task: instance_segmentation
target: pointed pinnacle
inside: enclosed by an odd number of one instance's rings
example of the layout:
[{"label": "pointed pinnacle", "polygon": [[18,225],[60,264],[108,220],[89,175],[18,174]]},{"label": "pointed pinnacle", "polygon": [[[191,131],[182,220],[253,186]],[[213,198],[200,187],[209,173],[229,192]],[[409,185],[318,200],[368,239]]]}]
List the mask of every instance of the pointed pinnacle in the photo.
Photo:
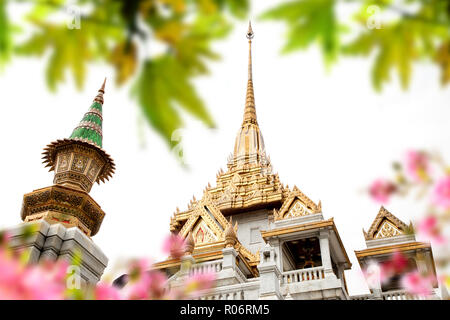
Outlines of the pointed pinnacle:
[{"label": "pointed pinnacle", "polygon": [[104,81],[100,89],[99,88],[99,92],[101,89],[104,93],[105,89],[105,86],[107,78],[105,77]]},{"label": "pointed pinnacle", "polygon": [[247,39],[251,40],[254,36],[254,32],[253,32],[251,24],[251,20],[249,20],[249,23],[248,30],[246,35]]}]

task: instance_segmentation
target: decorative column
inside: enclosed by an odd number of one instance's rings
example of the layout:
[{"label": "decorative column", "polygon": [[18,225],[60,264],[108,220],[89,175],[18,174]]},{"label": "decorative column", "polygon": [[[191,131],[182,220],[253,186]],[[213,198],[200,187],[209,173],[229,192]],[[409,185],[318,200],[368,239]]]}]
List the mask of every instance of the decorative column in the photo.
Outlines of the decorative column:
[{"label": "decorative column", "polygon": [[237,275],[237,270],[236,259],[238,254],[234,247],[237,242],[237,237],[236,232],[237,228],[237,224],[233,227],[231,218],[224,232],[225,234],[225,248],[221,250],[223,254],[222,269],[220,276],[221,283],[224,285],[232,284],[242,282],[242,280]]},{"label": "decorative column", "polygon": [[428,273],[428,269],[427,264],[425,260],[425,257],[423,253],[417,250],[415,259],[418,271],[423,274],[427,274]]},{"label": "decorative column", "polygon": [[338,278],[341,280],[341,284],[344,291],[346,291],[345,288],[346,287],[345,282],[344,267],[344,263],[339,263],[337,264],[338,274]]},{"label": "decorative column", "polygon": [[368,286],[371,293],[370,301],[371,300],[382,300],[381,276],[381,272],[380,267],[378,263],[372,263],[368,265],[366,272],[366,281]]},{"label": "decorative column", "polygon": [[279,290],[279,282],[281,274],[277,265],[276,260],[276,256],[275,249],[268,244],[260,251],[260,262],[258,266],[260,282],[259,299],[278,299],[282,300],[283,298]]},{"label": "decorative column", "polygon": [[181,258],[181,262],[179,274],[181,277],[188,276],[191,268],[194,263],[195,265],[195,260],[193,256],[192,256],[195,244],[194,245],[194,240],[191,232],[190,231],[187,237],[186,236],[185,249],[185,253],[183,257]]},{"label": "decorative column", "polygon": [[35,263],[42,260],[67,260],[70,264],[75,256],[81,253],[80,276],[86,283],[97,283],[107,265],[108,259],[91,239],[99,230],[105,214],[98,203],[88,194],[95,182],[99,183],[109,179],[113,175],[115,168],[114,160],[103,150],[103,134],[102,130],[103,116],[102,110],[104,101],[105,81],[93,101],[90,107],[72,133],[69,138],[59,139],[46,146],[43,153],[44,164],[54,172],[53,185],[35,190],[24,195],[21,213],[21,217],[24,222],[21,226],[13,229],[17,238],[23,238],[23,225],[36,226],[32,239],[21,245],[30,251],[29,263]]},{"label": "decorative column", "polygon": [[325,278],[332,278],[336,279],[337,278],[333,271],[332,266],[330,249],[329,244],[329,231],[327,230],[323,230],[325,231],[320,231],[320,233],[319,237],[321,254],[322,264],[324,271]]}]

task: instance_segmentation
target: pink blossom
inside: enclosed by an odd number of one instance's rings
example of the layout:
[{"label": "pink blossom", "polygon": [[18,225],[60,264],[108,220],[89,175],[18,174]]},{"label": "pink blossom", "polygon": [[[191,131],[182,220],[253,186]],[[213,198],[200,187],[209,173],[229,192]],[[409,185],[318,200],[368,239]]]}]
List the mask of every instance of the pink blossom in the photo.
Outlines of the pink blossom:
[{"label": "pink blossom", "polygon": [[197,274],[192,276],[186,280],[184,288],[186,295],[190,296],[191,297],[195,297],[198,295],[200,291],[207,290],[213,287],[216,277],[214,273],[212,272],[205,272],[207,273]]},{"label": "pink blossom", "polygon": [[417,226],[418,234],[422,237],[427,241],[429,241],[437,245],[441,245],[445,243],[447,241],[446,240],[440,233],[438,222],[437,218],[433,216],[429,216],[419,221],[419,222]]},{"label": "pink blossom", "polygon": [[9,232],[7,231],[2,231],[4,232],[0,232],[0,246],[3,247],[7,247],[11,239],[11,236]]},{"label": "pink blossom", "polygon": [[121,298],[120,291],[115,287],[109,284],[102,282],[95,287],[95,291],[94,295],[96,300],[121,300]]},{"label": "pink blossom", "polygon": [[176,259],[180,259],[183,255],[185,250],[185,242],[184,238],[176,234],[170,234],[165,240],[163,244],[163,251],[167,254]]},{"label": "pink blossom", "polygon": [[167,278],[162,272],[158,271],[147,271],[142,274],[138,280],[130,282],[124,289],[124,292],[127,299],[137,300],[150,299],[161,299],[165,292],[166,288],[166,284]]},{"label": "pink blossom", "polygon": [[448,177],[443,178],[437,182],[434,188],[433,193],[433,202],[438,206],[444,209],[450,209],[450,176],[446,176]]},{"label": "pink blossom", "polygon": [[150,266],[149,261],[145,259],[135,260],[130,266],[129,281],[123,290],[126,299],[140,300],[147,299],[161,299],[165,291],[167,278],[164,273],[156,270],[150,270]]},{"label": "pink blossom", "polygon": [[402,285],[409,294],[418,295],[430,295],[433,290],[433,285],[437,279],[432,275],[426,276],[422,275],[417,271],[408,273],[402,277]]},{"label": "pink blossom", "polygon": [[65,278],[67,267],[67,263],[63,261],[28,266],[23,264],[10,252],[6,250],[0,249],[0,299],[22,299],[45,300],[50,300],[63,299],[65,291]]},{"label": "pink blossom", "polygon": [[66,287],[65,278],[68,265],[65,261],[59,261],[55,263],[46,263],[43,265],[35,265],[27,267],[21,277],[22,288],[24,293],[23,299],[44,300],[58,300],[63,299]]},{"label": "pink blossom", "polygon": [[13,259],[12,255],[7,251],[3,249],[0,249],[0,299],[4,300],[15,299],[21,299],[21,292],[18,286],[21,282],[21,278],[23,271],[24,267],[16,260],[18,259]]},{"label": "pink blossom", "polygon": [[417,182],[421,181],[425,181],[429,179],[429,173],[428,175],[429,167],[429,160],[427,154],[424,152],[412,150],[406,153],[405,165],[407,174],[415,181]]},{"label": "pink blossom", "polygon": [[396,192],[396,186],[391,182],[387,180],[383,179],[378,179],[373,182],[369,188],[369,193],[374,200],[382,204],[386,204],[388,202],[391,195]]},{"label": "pink blossom", "polygon": [[161,299],[164,295],[166,291],[167,282],[167,278],[165,274],[160,271],[154,270],[149,272],[150,279],[149,284],[149,293],[150,299]]},{"label": "pink blossom", "polygon": [[395,252],[394,252],[389,260],[384,262],[380,264],[380,281],[383,283],[387,282],[392,277],[396,274],[403,272],[407,267],[408,265],[408,260],[401,252],[397,251]]}]

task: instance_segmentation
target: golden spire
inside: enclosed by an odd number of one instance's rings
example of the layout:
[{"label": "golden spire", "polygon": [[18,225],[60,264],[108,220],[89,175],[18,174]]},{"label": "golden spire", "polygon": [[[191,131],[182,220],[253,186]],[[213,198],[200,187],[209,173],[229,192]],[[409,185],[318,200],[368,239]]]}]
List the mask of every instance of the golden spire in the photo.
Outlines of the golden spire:
[{"label": "golden spire", "polygon": [[243,122],[236,138],[233,156],[229,165],[235,165],[241,168],[247,165],[253,164],[258,165],[262,165],[262,159],[266,162],[264,142],[261,134],[257,120],[254,95],[252,75],[252,61],[251,46],[254,35],[250,21],[248,30],[246,35],[249,43],[248,77],[245,108],[244,113]]},{"label": "golden spire", "polygon": [[96,97],[95,96],[94,101],[101,103],[103,106],[104,100],[103,95],[105,92],[106,77],[105,77],[104,81],[101,87],[98,91],[98,93]]},{"label": "golden spire", "polygon": [[248,79],[246,96],[246,100],[244,113],[244,117],[243,124],[248,122],[253,123],[257,123],[255,104],[253,85],[252,76],[252,59],[251,46],[254,35],[251,25],[250,20],[248,30],[246,36],[248,40],[249,46],[248,70]]}]

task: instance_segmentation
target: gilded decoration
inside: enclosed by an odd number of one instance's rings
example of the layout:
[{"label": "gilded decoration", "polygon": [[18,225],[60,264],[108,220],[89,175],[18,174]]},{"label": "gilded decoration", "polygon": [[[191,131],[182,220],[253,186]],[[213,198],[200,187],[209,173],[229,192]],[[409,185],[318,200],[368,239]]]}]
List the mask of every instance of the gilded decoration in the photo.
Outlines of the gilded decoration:
[{"label": "gilded decoration", "polygon": [[[245,262],[257,273],[256,266],[259,260],[259,253],[252,253],[240,243],[237,234],[237,225],[231,229],[231,219],[234,214],[245,213],[261,209],[268,211],[268,220],[272,219],[271,211],[275,212],[273,219],[279,219],[321,212],[321,203],[317,205],[307,197],[296,187],[292,190],[282,184],[277,173],[273,172],[270,158],[266,152],[263,136],[257,120],[252,71],[252,57],[251,48],[253,33],[250,26],[248,33],[249,48],[248,77],[243,120],[236,136],[233,152],[228,158],[226,170],[221,169],[217,172],[215,187],[208,183],[204,191],[202,199],[198,201],[194,197],[189,203],[186,210],[182,211],[177,208],[170,220],[170,231],[186,237],[191,233],[195,243],[194,256],[200,252],[215,254],[225,247],[234,247]],[[231,217],[229,221],[224,217]]]},{"label": "gilded decoration", "polygon": [[[66,144],[61,143],[57,149],[55,149],[55,155],[58,165],[58,169],[55,174],[54,181],[55,184],[68,185],[74,186],[88,192],[90,191],[94,182],[98,182],[98,178],[108,165],[108,161],[102,155],[100,149],[93,148],[91,145],[73,141],[65,141],[68,143]],[[64,171],[62,168],[63,164]]]},{"label": "gilded decoration", "polygon": [[193,228],[194,240],[195,244],[198,245],[206,243],[211,243],[217,241],[217,237],[208,227],[204,221],[200,221],[194,229]]},{"label": "gilded decoration", "polygon": [[99,166],[96,162],[95,160],[92,160],[90,164],[90,166],[87,173],[87,177],[88,177],[90,181],[94,182],[97,174],[99,170]]},{"label": "gilded decoration", "polygon": [[69,167],[71,157],[71,153],[69,153],[67,152],[60,155],[58,161],[58,167],[57,172],[67,171]]},{"label": "gilded decoration", "polygon": [[370,240],[397,236],[413,232],[413,228],[411,223],[409,226],[396,217],[382,206],[367,233],[363,229],[363,232],[366,240]]},{"label": "gilded decoration", "polygon": [[383,238],[392,237],[404,234],[390,222],[387,220],[385,220],[382,224],[379,230],[375,236],[375,238]]},{"label": "gilded decoration", "polygon": [[78,154],[74,154],[74,158],[71,169],[78,172],[83,173],[85,170],[87,165],[88,159],[87,157]]},{"label": "gilded decoration", "polygon": [[304,205],[299,201],[301,200],[295,200],[285,217],[288,218],[298,217],[299,216],[303,216],[307,214],[307,210]]},{"label": "gilded decoration", "polygon": [[26,222],[44,218],[57,218],[62,222],[66,221],[67,224],[74,224],[74,219],[82,224],[88,235],[95,235],[98,231],[105,215],[98,204],[85,192],[76,190],[69,188],[57,185],[40,189],[24,195],[21,215],[22,219]]},{"label": "gilded decoration", "polygon": [[100,207],[88,194],[94,182],[99,182],[110,178],[114,172],[115,168],[113,160],[102,148],[102,135],[101,128],[103,119],[102,114],[103,96],[105,86],[104,82],[90,108],[73,132],[69,139],[58,140],[50,144],[44,149],[43,156],[44,163],[51,171],[55,171],[54,186],[39,189],[24,195],[21,214],[22,219],[26,222],[43,219],[51,223],[60,223],[67,227],[78,227],[89,236],[94,235],[98,232],[105,214]]},{"label": "gilded decoration", "polygon": [[190,205],[191,209],[188,215],[188,219],[179,232],[182,237],[187,238],[192,237],[194,246],[191,250],[195,253],[206,252],[213,253],[226,247],[233,246],[246,262],[248,264],[256,265],[260,255],[252,253],[241,244],[236,236],[238,227],[237,222],[233,227],[231,218],[229,222],[223,215],[216,205],[212,201],[212,199],[209,193],[205,193],[204,197],[198,201],[194,198]]},{"label": "gilded decoration", "polygon": [[293,190],[289,192],[287,198],[281,207],[279,211],[275,210],[274,213],[274,220],[279,220],[296,217],[308,215],[310,214],[321,213],[321,204],[320,200],[317,205],[304,194],[295,186],[294,186]]}]

